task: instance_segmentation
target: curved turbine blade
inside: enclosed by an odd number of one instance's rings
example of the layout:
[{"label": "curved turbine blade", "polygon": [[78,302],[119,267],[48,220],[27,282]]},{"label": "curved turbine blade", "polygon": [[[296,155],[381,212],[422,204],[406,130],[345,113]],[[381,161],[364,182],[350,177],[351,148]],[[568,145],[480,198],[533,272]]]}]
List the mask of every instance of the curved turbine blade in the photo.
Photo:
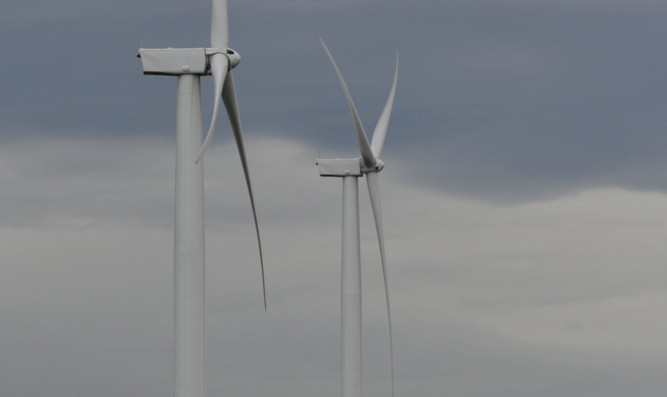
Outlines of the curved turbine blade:
[{"label": "curved turbine blade", "polygon": [[381,203],[379,181],[377,172],[368,172],[366,176],[369,193],[376,226],[380,251],[385,290],[388,319],[390,350],[390,356],[392,395],[393,397],[394,383],[393,343],[391,314],[388,279],[388,272],[386,264],[383,230],[381,208]]},{"label": "curved turbine blade", "polygon": [[369,168],[374,167],[376,162],[376,159],[372,151],[359,116],[350,94],[348,88],[336,63],[332,55],[326,45],[323,39],[320,40],[338,76],[344,90],[349,107],[352,114],[362,157],[364,165]]},{"label": "curved turbine blade", "polygon": [[387,101],[379,119],[377,123],[372,137],[371,148],[375,158],[379,158],[381,154],[382,149],[386,136],[394,100],[397,83],[398,69],[398,53],[397,53],[395,73],[393,84]]},{"label": "curved turbine blade", "polygon": [[248,190],[254,219],[259,250],[262,279],[263,297],[265,310],[267,309],[265,280],[262,247],[254,200],[243,140],[240,120],[236,98],[235,89],[232,73],[229,70],[226,83],[223,89],[222,96],[234,135],[243,169]]},{"label": "curved turbine blade", "polygon": [[227,0],[213,0],[212,5],[211,39],[211,47],[216,48],[227,48],[229,45],[228,18],[227,11]]},{"label": "curved turbine blade", "polygon": [[214,134],[218,111],[226,76],[228,71],[229,63],[229,59],[223,54],[217,53],[210,56],[210,67],[214,82],[214,108],[211,123],[204,142],[197,156],[196,163],[199,163],[204,153],[211,142]]}]

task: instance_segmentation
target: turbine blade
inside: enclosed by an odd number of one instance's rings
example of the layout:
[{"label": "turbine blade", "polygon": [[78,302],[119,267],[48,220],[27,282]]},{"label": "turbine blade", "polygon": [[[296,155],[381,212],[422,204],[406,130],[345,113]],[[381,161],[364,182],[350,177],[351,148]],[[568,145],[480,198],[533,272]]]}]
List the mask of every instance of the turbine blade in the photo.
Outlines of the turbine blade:
[{"label": "turbine blade", "polygon": [[368,172],[366,176],[370,199],[375,221],[378,238],[384,282],[388,318],[388,322],[390,349],[391,386],[393,397],[394,387],[394,371],[392,326],[388,277],[388,272],[386,262],[382,220],[381,207],[381,202],[378,172]]},{"label": "turbine blade", "polygon": [[344,91],[353,119],[359,145],[364,165],[369,168],[374,167],[376,162],[376,159],[372,151],[366,134],[357,111],[350,94],[348,88],[336,63],[332,55],[326,45],[323,39],[320,39],[321,43],[323,46],[338,76]]},{"label": "turbine blade", "polygon": [[210,56],[210,67],[214,82],[214,108],[211,123],[204,142],[197,156],[196,163],[199,163],[207,148],[210,144],[214,135],[219,106],[225,80],[229,66],[229,59],[223,54],[217,53]]},{"label": "turbine blade", "polygon": [[398,69],[398,53],[397,53],[395,73],[392,87],[387,101],[375,128],[372,138],[371,148],[375,158],[379,158],[381,154],[387,131],[393,105],[397,83]]},{"label": "turbine blade", "polygon": [[229,45],[228,18],[227,7],[227,0],[212,0],[212,11],[211,34],[211,47],[216,48],[227,48]]},{"label": "turbine blade", "polygon": [[262,285],[265,311],[267,309],[265,280],[262,248],[260,235],[254,200],[244,145],[239,114],[238,109],[232,72],[229,70],[226,82],[223,89],[222,96],[234,135],[240,158],[249,194],[250,200],[255,226],[258,243],[262,278]]}]

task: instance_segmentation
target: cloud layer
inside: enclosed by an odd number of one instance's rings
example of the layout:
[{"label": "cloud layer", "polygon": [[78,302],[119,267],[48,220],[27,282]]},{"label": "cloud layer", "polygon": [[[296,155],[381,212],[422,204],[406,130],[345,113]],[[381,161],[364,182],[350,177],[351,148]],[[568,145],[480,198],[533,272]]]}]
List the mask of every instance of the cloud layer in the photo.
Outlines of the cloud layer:
[{"label": "cloud layer", "polygon": [[[666,364],[660,341],[667,324],[654,314],[665,304],[663,263],[667,199],[661,194],[597,188],[553,200],[509,206],[469,200],[404,184],[399,174],[388,167],[383,173],[383,197],[395,325],[397,392],[401,395],[432,395],[441,393],[490,396],[545,394],[614,395],[618,390],[648,397],[661,387],[646,374],[655,373]],[[15,169],[31,169],[30,154],[41,153],[40,160],[52,165],[33,168],[33,177],[15,180],[3,173],[3,186],[12,187],[11,202],[24,202],[18,213],[36,215],[23,220],[19,215],[2,231],[3,305],[2,381],[13,393],[28,392],[33,395],[116,394],[158,395],[171,392],[172,258],[172,149],[148,139],[110,140],[103,138],[58,148],[57,141],[34,141],[13,147],[10,165]],[[339,333],[340,181],[317,177],[314,149],[286,138],[249,138],[248,143],[267,258],[269,313],[262,310],[258,260],[245,188],[233,145],[215,146],[207,156],[207,212],[208,380],[210,393],[293,395],[338,395]],[[388,392],[387,334],[380,266],[368,200],[362,194],[362,254],[364,291],[365,385],[366,395],[384,395]],[[67,167],[77,152],[98,154],[84,172]],[[280,178],[268,174],[267,169],[282,169]],[[57,189],[42,181],[56,179]]]},{"label": "cloud layer", "polygon": [[[230,1],[232,46],[244,56],[235,76],[266,257],[269,313],[263,313],[257,247],[241,167],[225,121],[206,155],[208,394],[213,395],[334,396],[339,395],[340,181],[317,176],[316,158],[358,155],[345,97],[318,40],[323,36],[341,67],[368,132],[372,131],[390,88],[396,49],[399,53],[399,86],[383,158],[387,166],[382,174],[383,208],[394,312],[397,396],[657,396],[665,393],[662,377],[667,359],[662,341],[667,325],[657,314],[666,305],[664,260],[667,224],[665,166],[665,3],[658,1],[414,1],[290,1],[280,2]],[[141,75],[137,47],[207,46],[210,2],[182,0],[102,3],[71,0],[62,4],[40,1],[13,5],[0,17],[1,51],[8,55],[0,98],[0,322],[0,383],[8,395],[55,396],[120,395],[161,396],[172,393],[172,278],[175,79]],[[364,304],[364,395],[388,395],[389,369],[383,287],[371,211],[362,186],[361,221]],[[204,119],[210,118],[211,90],[204,79]]]}]

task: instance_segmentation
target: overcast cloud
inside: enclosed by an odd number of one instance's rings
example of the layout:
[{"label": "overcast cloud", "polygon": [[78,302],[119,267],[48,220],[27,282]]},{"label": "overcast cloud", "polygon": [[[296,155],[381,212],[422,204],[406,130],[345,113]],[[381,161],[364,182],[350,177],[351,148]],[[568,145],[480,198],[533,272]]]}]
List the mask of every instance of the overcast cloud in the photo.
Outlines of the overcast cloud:
[{"label": "overcast cloud", "polygon": [[[384,104],[399,51],[398,91],[383,156],[382,195],[393,309],[397,396],[656,396],[665,394],[667,278],[667,177],[667,40],[667,3],[655,0],[562,1],[520,0],[488,1],[229,1],[231,45],[244,57],[234,74],[265,250],[269,312],[263,312],[257,247],[242,172],[227,123],[223,120],[206,157],[208,395],[335,396],[340,394],[339,314],[341,181],[317,176],[317,157],[357,156],[356,140],[344,95],[318,39],[323,37],[336,58],[369,134]],[[208,46],[211,0],[39,1],[5,3],[0,18],[0,50],[4,55],[0,109],[0,386],[10,396],[163,396],[172,394],[172,287],[175,78],[142,75],[138,47]],[[383,286],[370,205],[362,187],[361,218],[364,307],[364,395],[372,397],[389,395],[389,370]],[[203,79],[205,125],[211,113],[211,82]]]}]

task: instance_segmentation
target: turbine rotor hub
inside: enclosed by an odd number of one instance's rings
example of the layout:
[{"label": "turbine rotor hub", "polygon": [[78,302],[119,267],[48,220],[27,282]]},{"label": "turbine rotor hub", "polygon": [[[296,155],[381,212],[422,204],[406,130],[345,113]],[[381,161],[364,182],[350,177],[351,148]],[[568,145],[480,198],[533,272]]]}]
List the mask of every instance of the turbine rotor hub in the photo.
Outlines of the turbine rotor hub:
[{"label": "turbine rotor hub", "polygon": [[224,54],[228,58],[229,62],[229,68],[230,70],[236,67],[241,61],[241,57],[239,53],[234,50],[230,48],[206,48],[206,55],[209,57],[215,54]]},{"label": "turbine rotor hub", "polygon": [[384,168],[384,163],[381,159],[376,159],[375,164],[375,165],[371,167],[367,167],[363,164],[363,160],[360,159],[362,170],[361,168],[362,173],[377,172],[381,172]]}]

